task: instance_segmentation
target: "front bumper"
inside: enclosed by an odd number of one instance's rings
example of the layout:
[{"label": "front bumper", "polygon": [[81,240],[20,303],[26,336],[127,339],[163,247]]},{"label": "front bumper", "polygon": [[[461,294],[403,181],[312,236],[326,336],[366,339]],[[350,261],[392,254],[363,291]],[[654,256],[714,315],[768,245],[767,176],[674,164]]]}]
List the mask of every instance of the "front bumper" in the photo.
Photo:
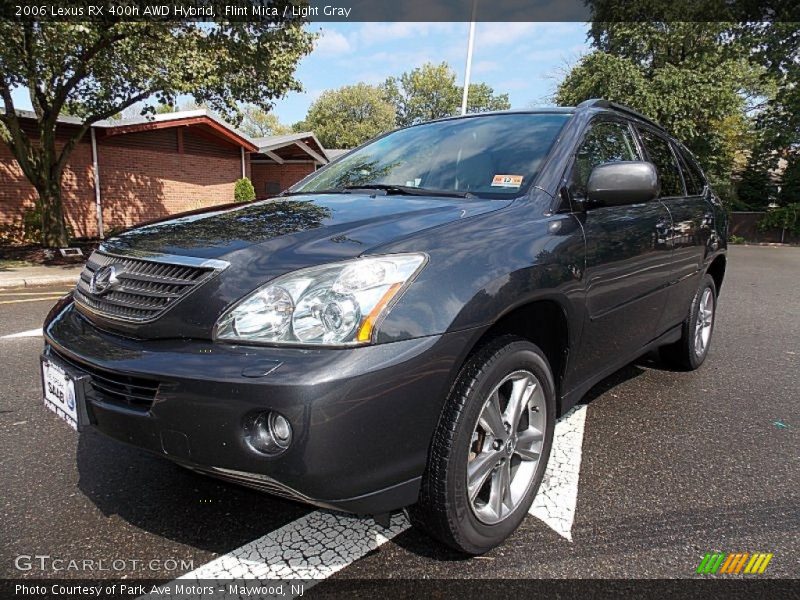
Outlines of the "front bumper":
[{"label": "front bumper", "polygon": [[[193,469],[317,505],[360,513],[381,513],[415,503],[429,447],[446,395],[471,337],[470,333],[454,333],[379,345],[346,349],[310,349],[239,346],[199,340],[136,340],[101,331],[70,305],[47,325],[45,352],[94,377],[113,376],[138,385],[140,381],[156,382],[157,391],[150,407],[112,403],[101,395],[87,394],[88,425],[118,440],[155,452]],[[289,420],[294,431],[291,447],[274,458],[257,453],[244,442],[243,426],[248,417],[266,410],[277,410]]]}]

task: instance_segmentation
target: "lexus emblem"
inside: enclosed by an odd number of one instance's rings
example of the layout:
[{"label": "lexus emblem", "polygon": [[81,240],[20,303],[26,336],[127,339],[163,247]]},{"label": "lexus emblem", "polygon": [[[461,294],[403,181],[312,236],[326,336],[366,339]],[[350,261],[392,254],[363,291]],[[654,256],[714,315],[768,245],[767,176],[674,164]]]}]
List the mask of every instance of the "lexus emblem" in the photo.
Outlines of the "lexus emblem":
[{"label": "lexus emblem", "polygon": [[515,441],[513,438],[509,438],[506,443],[505,446],[505,450],[506,454],[510,456],[513,454],[515,447]]},{"label": "lexus emblem", "polygon": [[115,265],[108,265],[100,268],[95,271],[90,281],[89,288],[90,292],[95,295],[101,296],[110,291],[118,284],[117,271]]}]

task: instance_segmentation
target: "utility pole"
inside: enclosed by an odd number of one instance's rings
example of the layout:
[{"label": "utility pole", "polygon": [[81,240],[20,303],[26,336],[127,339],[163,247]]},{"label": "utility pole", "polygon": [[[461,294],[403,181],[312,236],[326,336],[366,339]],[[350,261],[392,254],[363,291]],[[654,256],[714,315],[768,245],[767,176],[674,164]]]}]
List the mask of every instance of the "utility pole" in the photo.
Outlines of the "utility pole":
[{"label": "utility pole", "polygon": [[465,115],[467,111],[469,89],[474,41],[476,22],[475,23],[477,4],[477,0],[473,0],[467,52],[464,83],[461,108],[461,115]]}]

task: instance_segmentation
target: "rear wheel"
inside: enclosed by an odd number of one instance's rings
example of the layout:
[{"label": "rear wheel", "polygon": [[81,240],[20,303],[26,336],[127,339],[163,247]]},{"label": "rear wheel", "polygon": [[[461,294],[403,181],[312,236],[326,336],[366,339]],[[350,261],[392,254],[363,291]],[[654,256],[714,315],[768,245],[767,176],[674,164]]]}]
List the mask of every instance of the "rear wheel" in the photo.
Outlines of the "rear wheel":
[{"label": "rear wheel", "polygon": [[682,337],[678,342],[661,348],[660,353],[663,360],[679,368],[687,370],[693,370],[700,367],[708,354],[714,327],[716,304],[716,285],[711,275],[705,274],[699,288],[692,300],[688,315],[682,326]]},{"label": "rear wheel", "polygon": [[503,542],[523,520],[541,483],[552,443],[555,418],[555,403],[553,379],[547,359],[538,347],[523,339],[513,336],[504,336],[491,342],[475,354],[461,371],[444,409],[434,437],[418,503],[410,511],[413,521],[445,544],[469,554],[481,554]]}]

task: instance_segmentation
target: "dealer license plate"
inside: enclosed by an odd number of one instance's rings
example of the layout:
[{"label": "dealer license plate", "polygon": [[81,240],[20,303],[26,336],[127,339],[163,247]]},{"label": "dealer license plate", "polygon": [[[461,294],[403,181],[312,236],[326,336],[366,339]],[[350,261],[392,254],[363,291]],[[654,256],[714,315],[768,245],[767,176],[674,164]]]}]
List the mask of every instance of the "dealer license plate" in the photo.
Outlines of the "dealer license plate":
[{"label": "dealer license plate", "polygon": [[44,405],[65,421],[74,429],[78,429],[78,416],[76,390],[75,382],[60,366],[45,357],[42,361],[42,376],[44,392]]}]

